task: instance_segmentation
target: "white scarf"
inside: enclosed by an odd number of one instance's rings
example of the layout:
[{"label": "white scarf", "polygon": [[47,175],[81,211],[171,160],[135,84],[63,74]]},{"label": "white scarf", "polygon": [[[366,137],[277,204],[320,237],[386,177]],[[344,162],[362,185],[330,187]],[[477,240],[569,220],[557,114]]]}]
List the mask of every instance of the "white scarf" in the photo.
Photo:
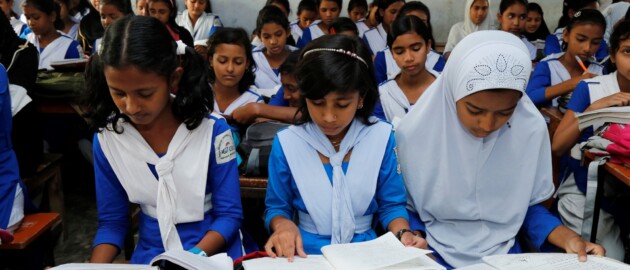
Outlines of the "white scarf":
[{"label": "white scarf", "polygon": [[364,33],[371,29],[371,28],[368,27],[366,23],[365,25],[365,19],[361,19],[355,23],[357,27],[358,31],[359,37],[363,37]]},{"label": "white scarf", "polygon": [[209,39],[211,30],[215,27],[222,27],[222,24],[218,16],[208,13],[203,13],[198,19],[194,26],[194,27],[187,11],[183,11],[176,16],[176,23],[184,28],[189,31],[193,38],[195,44],[205,44],[208,39]]},{"label": "white scarf", "polygon": [[[332,235],[332,244],[349,243],[352,239],[355,233],[363,232],[370,228],[371,218],[359,225],[357,221],[363,217],[374,197],[381,163],[391,132],[391,125],[379,121],[368,127],[360,121],[355,119],[342,141],[338,153],[316,124],[311,122],[298,126],[292,126],[278,134],[279,139],[294,179],[310,216],[314,223],[319,235]],[[317,152],[329,158],[333,171],[333,179],[331,184]],[[352,151],[347,173],[343,173],[342,164],[344,158],[351,149]],[[363,227],[367,222],[367,228]]]},{"label": "white scarf", "polygon": [[214,101],[214,113],[221,115],[231,115],[234,110],[247,104],[254,102],[258,102],[261,98],[257,91],[253,86],[248,90],[246,91],[229,105],[225,110],[226,111],[221,112],[218,104],[215,98]]},{"label": "white scarf", "polygon": [[383,26],[381,22],[376,28],[369,30],[364,33],[364,38],[367,42],[373,53],[374,54],[387,48],[387,32]]},{"label": "white scarf", "polygon": [[[492,30],[476,32],[463,39],[452,53],[443,72],[425,92],[397,128],[398,155],[408,193],[408,206],[418,213],[427,229],[427,241],[448,263],[455,267],[478,263],[484,255],[506,254],[514,244],[515,237],[523,223],[528,207],[541,202],[553,194],[550,144],[546,125],[541,114],[524,92],[532,68],[527,49],[521,40],[507,32]],[[488,89],[511,89],[524,93],[508,123],[484,139],[472,136],[462,125],[457,115],[456,102],[464,97]]]},{"label": "white scarf", "polygon": [[[143,209],[147,207],[156,209],[160,232],[165,250],[178,249],[183,249],[175,224],[202,221],[205,213],[204,205],[206,198],[205,194],[212,141],[214,120],[205,118],[195,130],[188,130],[183,122],[178,128],[168,147],[167,153],[161,157],[156,154],[138,131],[130,124],[122,120],[118,122],[119,127],[123,129],[123,134],[118,134],[107,129],[97,134],[103,151],[112,168],[126,192],[131,202],[140,204]],[[157,182],[148,165],[154,164],[158,175]]]},{"label": "white scarf", "polygon": [[[64,60],[68,48],[72,45],[73,39],[58,31],[61,35],[56,39],[46,46],[44,50],[40,52],[39,40],[34,33],[29,33],[26,39],[36,47],[39,54],[39,69],[46,69],[51,70],[53,69],[50,64],[51,62],[60,60]],[[82,57],[82,50],[79,44],[78,46],[79,56]]]},{"label": "white scarf", "polygon": [[325,34],[321,29],[319,26],[319,25],[321,22],[321,20],[316,20],[307,28],[310,32],[311,36],[311,41],[315,39],[325,35]]},{"label": "white scarf", "polygon": [[473,23],[470,17],[470,9],[475,0],[467,0],[466,2],[464,14],[464,21],[456,24],[451,28],[448,37],[447,42],[445,46],[444,52],[451,52],[454,48],[463,38],[472,33],[478,31],[494,29],[493,17],[494,15],[491,8],[491,0],[488,0],[488,10],[486,18],[478,25]]},{"label": "white scarf", "polygon": [[11,26],[13,27],[14,31],[18,37],[22,34],[22,31],[24,27],[26,24],[18,19],[14,17],[11,17],[9,18]]},{"label": "white scarf", "polygon": [[400,121],[407,113],[411,109],[411,105],[404,93],[395,80],[391,80],[386,83],[379,86],[379,97],[387,120],[391,123],[396,127]]},{"label": "white scarf", "polygon": [[294,41],[296,42],[302,37],[303,31],[300,27],[298,21],[294,21],[290,26],[291,34],[293,38]]},{"label": "white scarf", "polygon": [[[255,75],[255,83],[259,93],[264,95],[270,97],[276,93],[272,91],[277,86],[282,84],[280,74],[276,75],[273,69],[270,65],[264,53],[265,46],[262,44],[253,49],[252,55],[254,60],[256,64]],[[297,48],[289,45],[285,45],[285,49],[291,52],[297,50]]]}]

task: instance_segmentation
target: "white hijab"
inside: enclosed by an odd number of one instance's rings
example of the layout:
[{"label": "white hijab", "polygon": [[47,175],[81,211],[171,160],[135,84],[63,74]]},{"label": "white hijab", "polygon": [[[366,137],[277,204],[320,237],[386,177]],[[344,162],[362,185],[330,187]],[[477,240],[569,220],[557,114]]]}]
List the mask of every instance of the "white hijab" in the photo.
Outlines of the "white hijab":
[{"label": "white hijab", "polygon": [[490,8],[491,4],[491,0],[487,0],[489,5],[487,14],[485,19],[479,24],[474,24],[470,17],[470,9],[475,0],[467,0],[466,2],[464,16],[464,21],[456,24],[450,30],[444,52],[449,52],[453,50],[455,46],[465,37],[470,34],[477,31],[493,29],[493,16],[494,14]]},{"label": "white hijab", "polygon": [[625,18],[625,14],[630,6],[630,3],[624,2],[619,2],[610,5],[602,12],[606,20],[606,29],[604,37],[605,41],[609,44],[609,40],[612,33],[617,22]]},{"label": "white hijab", "polygon": [[[426,226],[428,243],[450,264],[455,267],[478,263],[483,256],[507,253],[514,244],[515,236],[521,227],[528,207],[542,202],[553,193],[550,144],[546,125],[542,116],[524,92],[531,69],[529,53],[522,41],[512,34],[505,32],[492,30],[473,33],[462,40],[452,53],[443,72],[425,92],[397,128],[398,154],[405,184],[408,191],[408,207],[417,212]],[[524,93],[508,123],[485,138],[474,137],[462,125],[457,115],[456,102],[464,97],[488,89],[511,89]]]}]

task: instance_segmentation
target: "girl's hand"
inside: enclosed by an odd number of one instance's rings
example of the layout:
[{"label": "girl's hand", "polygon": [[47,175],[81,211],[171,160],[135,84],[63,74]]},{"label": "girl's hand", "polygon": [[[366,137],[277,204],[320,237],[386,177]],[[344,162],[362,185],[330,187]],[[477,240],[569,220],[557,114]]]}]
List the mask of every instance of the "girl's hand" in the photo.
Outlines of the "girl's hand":
[{"label": "girl's hand", "polygon": [[615,94],[614,94],[598,100],[594,102],[588,107],[587,111],[589,111],[601,109],[616,106],[629,106],[630,104],[630,93],[620,92]]},{"label": "girl's hand", "polygon": [[232,114],[232,118],[238,123],[247,125],[253,123],[257,119],[259,114],[260,114],[260,108],[259,103],[249,103],[245,105],[234,110]]},{"label": "girl's hand", "polygon": [[584,240],[577,235],[576,235],[565,240],[565,252],[571,254],[578,254],[578,258],[580,262],[585,262],[587,259],[587,254],[590,254],[600,256],[605,256],[605,249],[601,246]]},{"label": "girl's hand", "polygon": [[415,234],[415,235],[410,232],[406,232],[401,235],[401,239],[400,240],[403,245],[408,246],[412,246],[418,248],[426,249],[428,248],[427,241],[418,233]]},{"label": "girl's hand", "polygon": [[274,232],[270,237],[265,245],[265,250],[270,257],[275,258],[279,256],[286,256],[289,262],[292,262],[294,255],[304,258],[308,255],[304,252],[301,235],[296,225],[291,220],[282,220],[282,222],[276,225]]}]

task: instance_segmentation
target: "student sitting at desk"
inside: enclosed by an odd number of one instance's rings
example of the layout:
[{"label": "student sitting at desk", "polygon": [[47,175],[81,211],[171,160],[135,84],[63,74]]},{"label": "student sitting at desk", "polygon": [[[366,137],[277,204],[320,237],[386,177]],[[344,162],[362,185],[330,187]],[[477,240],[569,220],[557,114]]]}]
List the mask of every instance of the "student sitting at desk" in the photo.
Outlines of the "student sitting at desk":
[{"label": "student sitting at desk", "polygon": [[524,247],[517,240],[516,235],[522,230],[536,248],[543,251],[554,245],[563,249],[568,253],[578,253],[580,260],[585,260],[587,253],[605,255],[601,246],[584,241],[575,233],[566,227],[541,204],[553,194],[550,146],[547,128],[541,114],[523,93],[532,68],[529,52],[521,40],[514,35],[501,31],[480,31],[469,35],[461,41],[453,51],[443,72],[427,90],[397,128],[396,138],[399,143],[398,154],[408,196],[408,207],[412,229],[424,231],[429,245],[438,261],[449,268],[480,263],[483,256],[522,252]]},{"label": "student sitting at desk", "polygon": [[[300,87],[301,99],[300,110],[302,114],[301,123],[280,131],[274,140],[269,162],[269,178],[266,201],[266,226],[272,233],[264,248],[271,257],[286,256],[291,261],[296,254],[301,257],[311,254],[321,254],[320,248],[326,245],[365,241],[377,238],[373,226],[377,220],[387,230],[396,234],[404,245],[422,247],[426,244],[423,238],[409,230],[405,205],[405,189],[397,169],[396,146],[391,125],[370,117],[378,95],[369,50],[360,39],[339,35],[329,35],[314,41],[305,48],[296,68],[296,75]],[[293,222],[294,214],[299,215],[299,224]]]}]

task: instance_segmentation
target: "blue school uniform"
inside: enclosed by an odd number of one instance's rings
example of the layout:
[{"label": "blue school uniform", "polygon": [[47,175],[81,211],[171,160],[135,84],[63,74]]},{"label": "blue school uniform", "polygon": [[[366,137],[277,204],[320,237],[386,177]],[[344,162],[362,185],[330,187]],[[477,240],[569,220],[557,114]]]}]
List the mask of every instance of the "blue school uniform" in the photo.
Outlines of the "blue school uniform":
[{"label": "blue school uniform", "polygon": [[[207,198],[211,194],[211,208],[205,210],[202,220],[194,222],[175,224],[184,250],[192,249],[205,236],[208,231],[214,231],[220,234],[225,240],[227,244],[218,252],[227,252],[229,256],[235,259],[242,256],[242,247],[239,231],[243,218],[240,196],[239,178],[236,161],[233,157],[229,159],[222,157],[222,149],[215,147],[222,143],[215,141],[218,137],[225,138],[224,133],[230,130],[224,119],[212,115],[207,118],[215,121],[212,130],[211,146],[205,193]],[[129,197],[127,192],[119,180],[103,151],[99,137],[94,135],[94,162],[98,213],[99,217],[99,223],[93,246],[101,244],[110,244],[122,249],[129,225],[128,214]],[[149,213],[145,213],[142,203],[139,224],[139,240],[131,259],[131,264],[147,264],[156,256],[165,251],[163,244],[157,219]],[[147,164],[151,171],[158,181],[155,165]]]},{"label": "blue school uniform", "polygon": [[285,99],[284,98],[284,87],[281,85],[278,89],[276,93],[272,97],[268,104],[270,105],[284,107],[289,107],[289,101]]},{"label": "blue school uniform", "polygon": [[[394,59],[391,51],[388,47],[386,49],[377,53],[374,60],[374,64],[377,81],[380,84],[388,80],[394,79],[400,72],[400,69]],[[444,57],[433,50],[432,49],[429,53],[425,62],[425,68],[437,77],[441,73],[444,68],[446,61]]]},{"label": "blue school uniform", "polygon": [[[526,89],[526,93],[536,106],[551,107],[549,106],[558,107],[557,98],[550,101],[545,99],[545,92],[547,87],[555,85],[571,79],[570,74],[558,59],[565,53],[559,53],[550,55],[541,60],[536,66],[531,77]],[[604,67],[592,61],[588,66],[589,73],[600,75],[604,74]]]},{"label": "blue school uniform", "polygon": [[300,28],[298,19],[297,21],[296,19],[295,21],[291,22],[290,27],[290,31],[294,41],[299,41],[299,40],[302,36],[304,31]]},{"label": "blue school uniform", "polygon": [[[544,51],[545,56],[548,56],[552,54],[559,53],[563,51],[562,47],[563,43],[562,36],[564,28],[559,28],[555,32],[546,37]],[[608,52],[609,48],[606,42],[603,38],[595,55],[595,58],[599,61],[601,61],[609,55]]]},{"label": "blue school uniform", "polygon": [[383,26],[381,22],[378,26],[372,29],[365,31],[362,37],[364,41],[370,49],[372,55],[375,55],[377,52],[385,50],[387,47],[387,32]]},{"label": "blue school uniform", "polygon": [[[269,179],[266,199],[265,224],[268,229],[273,218],[280,215],[292,221],[296,212],[301,212],[300,217],[309,216],[310,214],[304,201],[285,155],[285,151],[279,137],[281,132],[289,132],[283,129],[274,140],[269,162]],[[408,218],[404,206],[406,202],[406,195],[401,176],[397,169],[398,163],[395,151],[396,144],[392,132],[390,134],[378,173],[374,196],[363,217],[375,216],[385,229],[392,220],[399,218]],[[305,252],[309,254],[321,254],[320,248],[331,243],[331,235],[322,235],[310,232],[314,225],[301,218],[298,225],[301,234]],[[358,242],[370,240],[376,238],[375,231],[371,228],[366,231],[354,234],[350,242]],[[328,179],[332,185],[333,173],[331,164],[313,164],[324,167]],[[348,173],[349,162],[344,162],[342,166],[344,173]],[[350,162],[356,157],[352,155]],[[377,123],[382,125],[385,123]]]},{"label": "blue school uniform", "polygon": [[363,37],[364,33],[372,28],[369,28],[365,22],[366,19],[361,19],[355,23],[357,27],[359,37]]},{"label": "blue school uniform", "polygon": [[[276,89],[277,91],[277,86],[281,84],[281,76],[277,69],[272,68],[268,61],[268,60],[264,53],[265,47],[264,45],[260,45],[253,49],[252,54],[254,60],[256,64],[255,75],[255,84],[258,90],[258,94],[265,96],[270,97],[274,95]],[[297,48],[289,45],[285,45],[285,49],[292,52],[298,49]]]},{"label": "blue school uniform", "polygon": [[297,42],[296,46],[301,49],[302,48],[303,48],[309,43],[313,40],[314,40],[326,34],[320,29],[319,25],[321,22],[321,20],[317,20],[311,24],[308,28],[304,29],[304,30],[301,37]]},{"label": "blue school uniform", "polygon": [[67,59],[77,59],[83,57],[83,51],[78,42],[60,32],[61,34],[58,38],[53,41],[44,48],[40,48],[39,44],[39,40],[35,34],[31,33],[27,35],[26,39],[38,49],[40,61],[39,62],[39,69],[45,69],[52,70],[51,62]]}]

